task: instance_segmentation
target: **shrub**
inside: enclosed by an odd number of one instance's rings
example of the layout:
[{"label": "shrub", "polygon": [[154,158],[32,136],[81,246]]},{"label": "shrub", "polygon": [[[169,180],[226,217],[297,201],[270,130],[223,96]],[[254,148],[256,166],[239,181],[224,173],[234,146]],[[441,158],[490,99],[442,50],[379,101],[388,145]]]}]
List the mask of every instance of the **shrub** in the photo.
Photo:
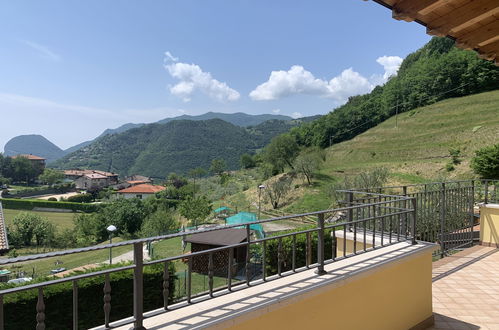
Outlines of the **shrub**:
[{"label": "shrub", "polygon": [[[278,270],[278,239],[267,241],[265,261],[266,261],[266,271],[268,276],[277,274]],[[283,261],[281,269],[284,272],[292,269],[292,253],[293,241],[292,236],[282,238],[282,251]],[[296,235],[296,268],[302,267],[306,265],[306,234]],[[331,236],[331,229],[325,230],[324,237],[324,248],[325,254],[324,256],[325,260],[332,258],[333,244],[333,239]],[[316,231],[311,234],[311,263],[317,262],[317,242],[318,236]],[[299,228],[302,230],[305,228]]]},{"label": "shrub", "polygon": [[90,203],[93,201],[93,197],[92,194],[86,193],[84,194],[80,194],[68,197],[67,200],[68,202],[83,203]]},{"label": "shrub", "polygon": [[[103,297],[104,276],[99,276],[78,281],[79,328],[85,329],[104,324]],[[72,329],[72,282],[61,283],[44,288],[44,298],[47,329]],[[36,327],[36,316],[37,290],[30,290],[3,296],[5,300],[4,309],[5,323],[8,329],[32,329]],[[110,274],[111,294],[111,322],[133,315],[133,271],[124,271]],[[144,271],[143,285],[144,289],[144,311],[154,310],[163,306],[162,286],[163,280],[162,265],[146,267]],[[169,284],[169,303],[173,302],[175,289],[175,266],[170,262],[169,271],[170,275]],[[2,289],[14,286],[10,284],[1,284]],[[39,281],[48,280],[46,278]]]},{"label": "shrub", "polygon": [[472,159],[471,163],[471,167],[476,174],[483,178],[490,179],[499,179],[499,143],[494,145],[482,148],[476,151],[475,155]]},{"label": "shrub", "polygon": [[2,204],[4,208],[9,209],[32,210],[36,207],[45,208],[67,209],[74,211],[80,211],[90,213],[97,211],[99,208],[99,206],[94,204],[87,204],[77,203],[63,202],[49,201],[30,199],[22,199],[6,198],[2,198]]},{"label": "shrub", "polygon": [[49,200],[47,201],[57,201],[57,198],[53,197],[51,197],[47,199]]},{"label": "shrub", "polygon": [[455,168],[453,164],[454,163],[447,163],[445,167],[446,171],[450,172],[454,170]]}]

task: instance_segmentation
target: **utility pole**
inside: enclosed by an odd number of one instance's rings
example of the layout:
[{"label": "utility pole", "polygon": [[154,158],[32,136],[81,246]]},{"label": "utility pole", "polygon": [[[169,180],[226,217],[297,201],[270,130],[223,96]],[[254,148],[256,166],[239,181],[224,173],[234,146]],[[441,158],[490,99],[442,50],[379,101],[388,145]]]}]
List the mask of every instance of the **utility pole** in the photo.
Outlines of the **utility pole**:
[{"label": "utility pole", "polygon": [[395,120],[396,120],[395,128],[398,128],[398,102],[397,100],[396,111],[396,116]]}]

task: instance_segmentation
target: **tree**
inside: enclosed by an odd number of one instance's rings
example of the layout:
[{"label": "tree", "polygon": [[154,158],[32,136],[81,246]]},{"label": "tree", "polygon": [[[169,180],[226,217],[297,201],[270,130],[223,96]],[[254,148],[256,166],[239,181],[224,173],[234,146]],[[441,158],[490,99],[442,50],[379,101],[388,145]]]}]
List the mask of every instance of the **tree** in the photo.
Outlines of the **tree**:
[{"label": "tree", "polygon": [[299,152],[299,148],[295,140],[291,135],[287,134],[283,134],[273,138],[269,144],[264,148],[263,155],[264,161],[272,165],[277,174],[278,173],[283,171],[286,165],[293,169],[294,169],[293,162],[297,156]]},{"label": "tree", "polygon": [[147,237],[166,234],[173,230],[178,229],[179,223],[175,215],[176,214],[169,209],[162,208],[147,217],[144,221],[142,225],[141,232],[141,237]]},{"label": "tree", "polygon": [[224,159],[213,159],[211,163],[210,170],[210,172],[219,176],[223,176],[222,175],[225,171],[227,167],[226,163]]},{"label": "tree", "polygon": [[97,213],[105,234],[105,228],[110,225],[116,225],[118,233],[134,235],[140,230],[143,220],[148,214],[144,203],[139,199],[127,199],[121,198],[106,205],[101,212]]},{"label": "tree", "polygon": [[196,191],[196,178],[199,178],[207,173],[205,169],[201,167],[196,167],[198,168],[192,169],[189,172],[189,177],[190,175],[193,180],[193,181],[194,195]]},{"label": "tree", "polygon": [[241,168],[244,169],[254,168],[256,166],[256,162],[252,156],[246,153],[242,155],[241,154],[240,160]]},{"label": "tree", "polygon": [[52,185],[63,180],[64,178],[64,174],[60,171],[48,168],[45,168],[43,172],[38,178],[41,182],[51,185]]},{"label": "tree", "polygon": [[51,241],[55,234],[55,227],[45,219],[37,214],[29,212],[22,212],[14,217],[13,222],[15,234],[14,235],[19,239],[19,243],[25,246],[31,246],[34,238],[37,246],[51,242]]},{"label": "tree", "polygon": [[281,199],[285,197],[289,193],[291,186],[292,182],[292,178],[288,175],[284,175],[279,178],[275,178],[268,181],[265,188],[265,199],[270,202],[273,208],[276,209],[279,207]]},{"label": "tree", "polygon": [[12,159],[11,164],[12,162],[12,168],[13,172],[11,178],[15,181],[25,181],[26,183],[33,182],[38,175],[39,174],[33,166],[30,160],[24,157],[17,157]]},{"label": "tree", "polygon": [[312,148],[314,149],[306,150],[303,152],[295,159],[294,164],[295,170],[299,173],[303,175],[306,179],[309,185],[311,184],[311,180],[313,173],[321,169],[325,160],[325,155],[323,151],[318,148]]},{"label": "tree", "polygon": [[179,206],[179,211],[181,215],[190,220],[190,224],[197,227],[200,223],[200,221],[204,220],[212,211],[212,203],[205,196],[195,197],[188,196]]},{"label": "tree", "polygon": [[180,176],[175,173],[170,173],[168,177],[168,179],[173,186],[177,189],[178,189],[187,184],[188,183],[186,179],[184,177]]},{"label": "tree", "polygon": [[488,179],[499,179],[499,144],[495,144],[487,147],[484,147],[476,151],[474,156],[471,161],[471,166],[474,172],[483,178]]}]

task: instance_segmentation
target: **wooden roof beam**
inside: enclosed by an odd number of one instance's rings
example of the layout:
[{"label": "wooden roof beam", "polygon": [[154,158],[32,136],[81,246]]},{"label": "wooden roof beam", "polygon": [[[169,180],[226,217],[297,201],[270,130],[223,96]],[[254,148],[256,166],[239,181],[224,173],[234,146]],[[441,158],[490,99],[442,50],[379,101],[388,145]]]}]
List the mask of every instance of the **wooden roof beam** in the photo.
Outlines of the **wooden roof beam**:
[{"label": "wooden roof beam", "polygon": [[456,32],[472,25],[484,19],[493,15],[499,14],[499,1],[495,0],[484,0],[480,1],[471,1],[460,7],[453,10],[448,14],[443,16],[428,23],[427,28],[427,32],[429,35],[444,36],[451,34],[450,32]]},{"label": "wooden roof beam", "polygon": [[497,40],[489,44],[479,48],[479,57],[489,60],[496,60],[497,63],[497,53],[499,50],[499,40]]},{"label": "wooden roof beam", "polygon": [[449,0],[401,0],[394,3],[392,11],[392,16],[394,19],[408,21],[406,22],[414,21],[418,13],[424,14],[429,11],[439,6],[443,3]]},{"label": "wooden roof beam", "polygon": [[494,41],[499,37],[497,33],[499,29],[499,20],[496,20],[484,26],[481,26],[464,35],[460,36],[456,36],[456,41],[458,45],[466,49],[471,49],[476,47],[481,44],[487,44]]}]

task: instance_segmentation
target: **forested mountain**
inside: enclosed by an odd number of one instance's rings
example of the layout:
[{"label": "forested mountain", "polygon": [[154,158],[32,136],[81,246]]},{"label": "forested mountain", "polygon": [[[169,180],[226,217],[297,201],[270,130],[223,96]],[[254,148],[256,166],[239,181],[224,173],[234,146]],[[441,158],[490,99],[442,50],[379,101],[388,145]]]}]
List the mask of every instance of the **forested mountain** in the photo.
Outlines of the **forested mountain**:
[{"label": "forested mountain", "polygon": [[447,38],[433,38],[430,42],[417,51],[407,56],[403,62],[396,76],[390,79],[385,85],[376,87],[371,93],[350,98],[347,103],[315,121],[301,126],[292,130],[292,134],[300,145],[326,147],[332,144],[350,139],[387,119],[391,116],[445,99],[454,97],[463,96],[498,89],[499,85],[499,68],[491,62],[478,58],[475,52],[462,50],[455,47],[453,41]]},{"label": "forested mountain", "polygon": [[47,162],[51,162],[64,156],[65,152],[41,135],[21,135],[13,138],[6,143],[4,147],[4,156],[14,156],[20,154],[31,154],[45,158],[46,158]]},{"label": "forested mountain", "polygon": [[121,133],[104,136],[93,143],[57,161],[53,166],[60,168],[89,168],[113,171],[123,175],[138,173],[154,177],[166,177],[170,172],[185,173],[190,169],[197,167],[209,168],[211,161],[216,158],[224,158],[230,170],[240,168],[239,161],[241,155],[245,153],[253,153],[267,144],[272,137],[283,133],[307,120],[303,119],[286,121],[276,120],[270,120],[257,125],[246,128],[237,126],[220,119],[202,120],[176,120],[163,124],[150,124],[128,130]]}]

